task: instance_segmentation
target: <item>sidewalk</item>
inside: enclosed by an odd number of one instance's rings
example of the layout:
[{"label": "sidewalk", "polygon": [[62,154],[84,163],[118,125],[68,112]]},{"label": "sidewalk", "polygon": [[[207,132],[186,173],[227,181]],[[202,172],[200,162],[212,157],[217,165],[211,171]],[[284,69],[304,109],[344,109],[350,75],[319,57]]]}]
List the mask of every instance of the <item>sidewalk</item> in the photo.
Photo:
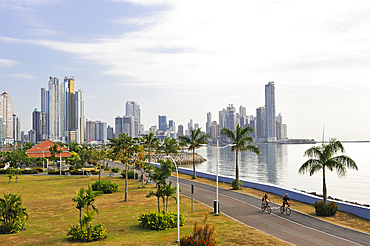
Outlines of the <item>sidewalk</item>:
[{"label": "sidewalk", "polygon": [[[261,199],[257,198],[241,193],[229,190],[219,188],[220,213],[228,216],[242,223],[268,234],[294,245],[305,245],[309,246],[316,245],[370,245],[370,234],[364,233],[329,223],[301,213],[293,210],[289,217],[285,214],[281,214],[279,209],[280,205],[270,203],[270,207],[274,208],[270,214],[260,211]],[[182,190],[182,195],[191,197],[191,185],[194,185],[194,191],[193,198],[209,206],[213,209],[213,202],[216,198],[216,187],[193,181],[179,178],[180,186]],[[173,176],[169,178],[176,184],[176,177]]]}]

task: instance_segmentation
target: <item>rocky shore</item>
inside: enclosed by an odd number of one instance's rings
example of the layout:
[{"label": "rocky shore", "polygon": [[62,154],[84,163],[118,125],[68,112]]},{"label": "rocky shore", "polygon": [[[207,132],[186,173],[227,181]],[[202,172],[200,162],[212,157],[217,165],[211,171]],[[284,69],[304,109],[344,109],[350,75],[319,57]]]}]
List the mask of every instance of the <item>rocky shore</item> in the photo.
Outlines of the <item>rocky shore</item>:
[{"label": "rocky shore", "polygon": [[[361,206],[370,207],[370,205],[368,204],[361,204],[357,202],[355,202],[344,200],[337,198],[333,198],[335,197],[328,196],[327,198],[331,200],[337,201],[344,202],[351,204],[357,205]],[[315,192],[309,192],[302,190],[301,190],[294,188],[295,190],[303,192],[309,194],[322,198],[323,198],[323,195],[322,194],[318,194]]]},{"label": "rocky shore", "polygon": [[[170,154],[170,155],[175,161],[178,166],[189,164],[192,164],[193,162],[193,154],[191,153],[181,153],[177,154]],[[150,162],[158,162],[158,160],[166,160],[165,156],[167,155],[165,154],[153,154],[152,156],[151,154],[151,158]],[[195,163],[201,163],[207,161],[207,160],[200,155],[196,153],[195,154]]]}]

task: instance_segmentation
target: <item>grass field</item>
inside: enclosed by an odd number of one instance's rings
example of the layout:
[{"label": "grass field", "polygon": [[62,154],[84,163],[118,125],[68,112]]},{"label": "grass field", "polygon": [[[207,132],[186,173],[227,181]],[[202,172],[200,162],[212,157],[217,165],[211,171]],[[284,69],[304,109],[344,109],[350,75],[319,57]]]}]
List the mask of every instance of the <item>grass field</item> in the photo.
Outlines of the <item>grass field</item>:
[{"label": "grass field", "polygon": [[[95,182],[98,178],[97,176],[87,177],[76,176],[62,177],[51,175],[21,175],[16,184],[14,179],[9,185],[5,175],[0,175],[0,189],[2,198],[2,192],[20,195],[29,215],[27,223],[31,226],[23,232],[8,235],[4,234],[0,235],[0,245],[58,245],[85,244],[68,240],[66,235],[70,225],[78,223],[79,214],[72,200],[77,190]],[[157,211],[157,199],[144,197],[150,190],[154,190],[154,185],[149,185],[145,188],[141,188],[141,183],[136,180],[129,180],[128,202],[124,202],[124,179],[117,177],[102,177],[102,179],[109,180],[118,184],[121,191],[117,193],[107,194],[97,197],[96,204],[99,210],[99,214],[95,216],[94,224],[101,223],[106,226],[108,237],[104,240],[89,243],[89,245],[177,245],[177,228],[165,231],[152,231],[141,229],[137,220],[140,214],[150,211]],[[181,237],[191,234],[194,221],[201,223],[206,213],[208,214],[208,222],[215,225],[218,245],[288,245],[288,244],[268,235],[237,222],[223,215],[215,217],[211,208],[200,203],[194,202],[194,212],[191,214],[191,200],[181,196],[180,201],[180,212],[187,218],[185,224],[181,229]],[[176,211],[176,205],[173,199],[170,203],[169,211]]]}]

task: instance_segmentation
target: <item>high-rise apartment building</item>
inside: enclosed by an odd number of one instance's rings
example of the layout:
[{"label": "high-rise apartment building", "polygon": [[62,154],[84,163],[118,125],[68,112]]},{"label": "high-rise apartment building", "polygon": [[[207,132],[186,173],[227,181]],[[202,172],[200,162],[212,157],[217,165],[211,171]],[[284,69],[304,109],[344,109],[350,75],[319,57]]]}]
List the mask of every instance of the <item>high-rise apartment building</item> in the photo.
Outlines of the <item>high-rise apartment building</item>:
[{"label": "high-rise apartment building", "polygon": [[276,125],[275,104],[275,89],[274,82],[269,82],[265,87],[265,134],[266,142],[276,142]]},{"label": "high-rise apartment building", "polygon": [[7,143],[12,144],[14,140],[13,133],[13,98],[10,96],[5,92],[4,93],[0,95],[0,117],[2,118],[2,122],[5,126],[4,135],[5,140],[3,140]]},{"label": "high-rise apartment building", "polygon": [[123,133],[123,121],[122,117],[118,116],[115,119],[115,136],[117,139],[119,135]]},{"label": "high-rise apartment building", "polygon": [[265,109],[264,107],[260,107],[256,109],[256,138],[260,139],[259,140],[259,142],[263,142],[265,138]]},{"label": "high-rise apartment building", "polygon": [[75,92],[75,81],[74,77],[65,77],[63,83],[60,83],[58,78],[50,76],[48,84],[48,89],[41,88],[41,111],[46,114],[47,130],[47,139],[54,141],[59,141],[64,140],[68,142],[75,142],[82,143],[85,138],[85,127],[84,104],[83,92],[79,90]]},{"label": "high-rise apartment building", "polygon": [[108,125],[107,128],[107,138],[110,139],[114,138],[114,130],[112,126]]},{"label": "high-rise apartment building", "polygon": [[208,112],[207,115],[206,130],[206,134],[210,136],[211,134],[212,119],[212,115],[211,112]]},{"label": "high-rise apartment building", "polygon": [[14,142],[21,142],[21,125],[20,118],[15,115],[17,114],[13,114],[13,134]]},{"label": "high-rise apartment building", "polygon": [[34,143],[39,143],[45,140],[46,140],[47,134],[47,127],[46,116],[45,112],[43,112],[35,108],[35,109],[32,114],[32,128],[35,132],[36,136],[35,137],[36,142]]},{"label": "high-rise apartment building", "polygon": [[133,136],[133,137],[137,137],[140,133],[141,135],[141,115],[140,106],[137,102],[131,101],[127,101],[126,104],[126,115],[129,115],[133,117],[134,119],[134,123],[132,127],[134,128],[133,131],[135,132]]},{"label": "high-rise apartment building", "polygon": [[193,129],[193,119],[190,119],[189,123],[188,124],[188,130]]},{"label": "high-rise apartment building", "polygon": [[229,106],[227,108],[226,123],[226,127],[231,130],[234,131],[235,131],[236,127],[236,111],[234,106],[232,105],[234,104],[229,104]]},{"label": "high-rise apartment building", "polygon": [[184,128],[182,124],[181,124],[179,125],[178,126],[178,137],[183,136],[184,136]]},{"label": "high-rise apartment building", "polygon": [[167,123],[166,116],[164,115],[161,116],[160,114],[158,117],[158,129],[161,130],[166,131],[167,129]]}]

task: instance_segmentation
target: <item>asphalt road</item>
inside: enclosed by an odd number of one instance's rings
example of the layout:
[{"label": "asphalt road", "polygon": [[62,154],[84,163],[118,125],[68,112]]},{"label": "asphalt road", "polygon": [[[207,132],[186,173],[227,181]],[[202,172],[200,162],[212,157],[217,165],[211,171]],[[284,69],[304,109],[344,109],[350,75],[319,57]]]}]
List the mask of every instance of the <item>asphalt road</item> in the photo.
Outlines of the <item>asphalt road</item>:
[{"label": "asphalt road", "polygon": [[[325,245],[370,245],[370,234],[365,233],[335,225],[302,213],[293,210],[290,216],[281,213],[279,209],[280,205],[270,203],[272,210],[271,214],[262,211],[260,207],[261,205],[261,199],[237,192],[219,188],[220,213],[224,214],[242,223],[294,245],[320,246]],[[213,209],[214,200],[216,199],[216,187],[197,182],[190,180],[180,178],[179,181],[183,196],[191,197],[191,185],[194,185],[194,191],[193,198],[209,206]],[[176,177],[169,177],[176,184]]]}]

